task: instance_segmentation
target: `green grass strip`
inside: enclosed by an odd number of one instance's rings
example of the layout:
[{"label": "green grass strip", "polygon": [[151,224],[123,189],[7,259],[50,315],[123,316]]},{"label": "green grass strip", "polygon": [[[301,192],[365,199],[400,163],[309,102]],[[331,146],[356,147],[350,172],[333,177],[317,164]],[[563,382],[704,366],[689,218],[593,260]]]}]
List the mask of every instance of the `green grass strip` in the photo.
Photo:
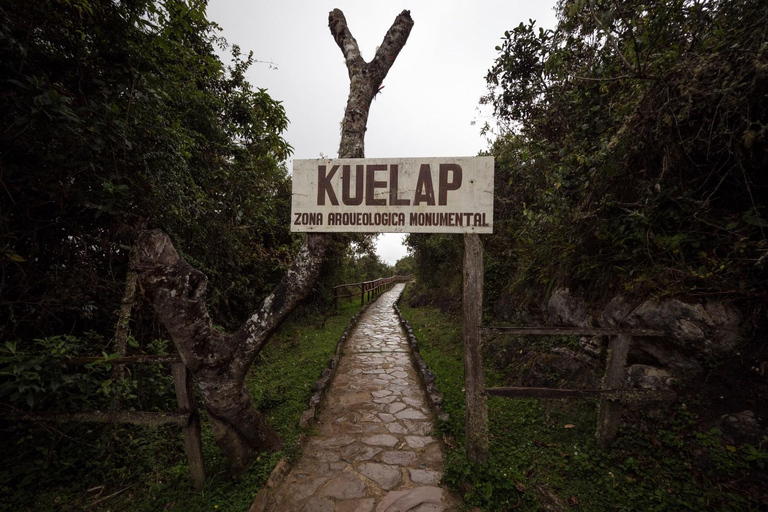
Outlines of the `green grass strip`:
[{"label": "green grass strip", "polygon": [[[448,452],[444,483],[463,496],[467,506],[493,512],[511,510],[536,511],[556,499],[562,507],[573,510],[596,511],[745,511],[762,510],[758,499],[730,489],[730,485],[749,474],[750,469],[740,451],[726,445],[717,430],[700,431],[695,424],[695,418],[682,403],[655,420],[645,415],[643,421],[622,430],[614,446],[607,450],[597,448],[594,438],[596,423],[596,401],[512,399],[493,397],[489,398],[490,462],[476,469],[464,457],[464,393],[463,350],[460,314],[445,315],[436,308],[426,307],[413,308],[408,305],[409,289],[398,305],[403,316],[411,323],[423,358],[436,377],[436,384],[444,396],[443,408],[451,418],[438,426],[455,448]],[[488,353],[500,353],[503,347],[485,347],[486,386],[509,385],[508,369],[498,367]],[[562,339],[563,347],[573,340]],[[536,350],[549,350],[543,345]],[[707,459],[702,461],[702,449]]]}]

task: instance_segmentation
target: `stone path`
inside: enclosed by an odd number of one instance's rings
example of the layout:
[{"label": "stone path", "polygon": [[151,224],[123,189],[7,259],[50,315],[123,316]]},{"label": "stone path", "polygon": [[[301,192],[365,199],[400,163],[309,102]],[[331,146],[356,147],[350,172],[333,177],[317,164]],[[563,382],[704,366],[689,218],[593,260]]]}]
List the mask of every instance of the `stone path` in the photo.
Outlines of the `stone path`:
[{"label": "stone path", "polygon": [[317,425],[318,435],[311,437],[302,457],[279,486],[269,494],[265,510],[271,512],[432,512],[459,510],[449,493],[438,486],[444,463],[440,443],[431,435],[434,424],[424,393],[411,364],[409,348],[392,306],[405,285],[399,284],[381,296],[368,309],[349,338]]}]

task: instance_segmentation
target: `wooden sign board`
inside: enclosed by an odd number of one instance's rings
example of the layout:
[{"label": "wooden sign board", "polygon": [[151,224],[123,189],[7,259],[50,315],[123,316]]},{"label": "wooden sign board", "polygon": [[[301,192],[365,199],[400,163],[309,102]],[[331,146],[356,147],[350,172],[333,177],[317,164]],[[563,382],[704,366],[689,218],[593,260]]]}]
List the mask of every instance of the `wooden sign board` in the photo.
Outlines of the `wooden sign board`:
[{"label": "wooden sign board", "polygon": [[394,232],[417,233],[493,233],[493,182],[494,164],[493,157],[454,157],[448,158],[317,159],[293,161],[293,184],[291,230],[297,232]]}]

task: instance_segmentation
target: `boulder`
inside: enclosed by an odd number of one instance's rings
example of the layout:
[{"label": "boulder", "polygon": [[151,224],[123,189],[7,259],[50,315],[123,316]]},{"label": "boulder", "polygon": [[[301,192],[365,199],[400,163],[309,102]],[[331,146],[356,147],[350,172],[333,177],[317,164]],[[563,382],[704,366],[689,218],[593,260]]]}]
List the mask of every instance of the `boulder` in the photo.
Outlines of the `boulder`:
[{"label": "boulder", "polygon": [[592,318],[589,316],[587,306],[583,299],[570,293],[569,288],[560,288],[555,290],[550,297],[546,307],[549,323],[555,325],[564,325],[585,327],[592,325]]},{"label": "boulder", "polygon": [[734,306],[726,302],[706,301],[699,303],[690,303],[675,299],[663,301],[648,300],[633,309],[621,295],[611,301],[602,312],[600,323],[605,326],[620,326],[657,329],[670,335],[663,340],[671,344],[678,351],[688,354],[718,359],[731,354],[741,345],[742,316]]},{"label": "boulder", "polygon": [[663,369],[649,365],[639,364],[629,366],[626,370],[626,381],[629,388],[640,389],[666,390],[671,388],[674,380],[669,372]]},{"label": "boulder", "polygon": [[724,437],[728,438],[735,444],[749,444],[754,446],[758,446],[766,435],[765,431],[761,429],[758,420],[752,410],[746,410],[741,412],[722,416],[718,422],[718,426],[722,430]]}]

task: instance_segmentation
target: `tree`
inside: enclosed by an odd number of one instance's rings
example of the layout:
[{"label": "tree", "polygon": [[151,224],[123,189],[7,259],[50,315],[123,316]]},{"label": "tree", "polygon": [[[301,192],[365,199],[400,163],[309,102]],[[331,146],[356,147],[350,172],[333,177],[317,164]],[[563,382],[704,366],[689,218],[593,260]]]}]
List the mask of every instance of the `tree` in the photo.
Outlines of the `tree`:
[{"label": "tree", "polygon": [[[210,303],[219,324],[227,325],[252,309],[286,270],[293,242],[284,220],[290,205],[290,186],[283,162],[292,150],[281,135],[288,124],[283,107],[262,90],[254,90],[244,76],[253,59],[231,46],[234,62],[227,68],[216,55],[215,46],[228,47],[205,17],[204,3],[178,0],[66,1],[43,0],[33,3],[11,0],[0,6],[0,181],[0,250],[0,322],[3,340],[25,342],[52,335],[94,333],[102,340],[90,346],[91,352],[108,350],[131,248],[139,232],[151,224],[174,236],[190,260],[209,275],[215,292]],[[151,333],[153,320],[147,314],[131,323],[135,334]]]},{"label": "tree", "polygon": [[[485,238],[487,296],[513,295],[518,306],[535,305],[557,286],[567,286],[597,303],[619,293],[644,298],[651,294],[738,297],[752,301],[763,294],[766,271],[768,213],[766,172],[768,135],[766,52],[768,10],[761,1],[562,0],[557,5],[558,26],[552,30],[539,29],[533,21],[506,31],[497,49],[499,55],[487,75],[488,94],[480,101],[492,107],[501,132],[489,150],[495,157],[495,233]],[[433,238],[431,245],[414,237],[416,260],[447,247]]]},{"label": "tree", "polygon": [[[201,272],[193,268],[174,248],[168,235],[158,230],[145,232],[139,239],[139,279],[186,365],[193,373],[212,424],[215,442],[229,460],[232,473],[237,475],[245,469],[258,451],[279,448],[280,440],[255,409],[245,384],[246,374],[253,360],[272,334],[291,311],[311,290],[320,271],[325,254],[333,239],[328,234],[309,234],[287,273],[276,287],[250,317],[233,333],[224,333],[214,329],[206,304],[207,277]],[[342,134],[339,151],[339,158],[362,158],[364,154],[364,137],[370,105],[380,85],[408,38],[413,22],[407,10],[397,16],[371,62],[365,62],[340,10],[336,9],[329,14],[329,25],[332,35],[344,55],[350,78],[350,92],[342,126]]]},{"label": "tree", "polygon": [[755,296],[761,293],[766,266],[755,266],[767,249],[765,229],[768,219],[765,169],[768,140],[764,129],[768,116],[762,99],[766,93],[766,5],[739,0],[690,2],[624,1],[560,1],[556,30],[536,30],[533,24],[522,25],[505,34],[496,63],[487,75],[489,94],[486,99],[499,119],[511,129],[492,148],[502,161],[500,186],[515,197],[512,208],[500,213],[514,232],[519,265],[526,275],[517,275],[528,284],[565,284],[595,295],[617,288],[641,295],[660,291]]}]

